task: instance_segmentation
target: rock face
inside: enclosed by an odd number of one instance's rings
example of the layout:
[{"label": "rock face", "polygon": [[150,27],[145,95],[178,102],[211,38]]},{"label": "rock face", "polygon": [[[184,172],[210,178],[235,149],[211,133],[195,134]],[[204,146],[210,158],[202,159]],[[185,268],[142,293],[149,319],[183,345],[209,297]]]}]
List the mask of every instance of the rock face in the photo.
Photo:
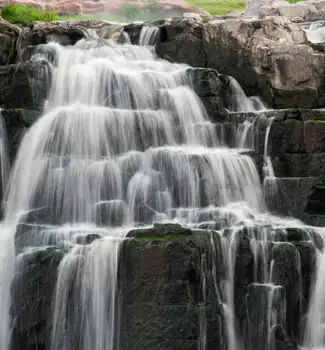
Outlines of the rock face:
[{"label": "rock face", "polygon": [[50,246],[50,248],[36,249],[27,253],[23,253],[18,259],[19,262],[17,268],[18,274],[16,275],[12,286],[14,303],[11,311],[14,316],[15,321],[15,325],[12,336],[11,350],[19,350],[24,349],[29,350],[40,349],[44,350],[49,348],[50,335],[52,318],[52,304],[58,265],[63,256],[63,251]]},{"label": "rock face", "polygon": [[[169,231],[169,235],[163,237],[155,236],[155,230],[152,230],[152,236],[148,237],[133,239],[125,243],[122,254],[122,282],[123,287],[122,330],[123,349],[197,349],[204,336],[207,340],[207,349],[225,349],[220,306],[215,304],[212,297],[207,300],[203,300],[203,295],[200,289],[200,281],[203,277],[201,267],[201,254],[208,249],[208,231],[200,237],[192,234],[182,235]],[[209,277],[209,282],[212,283],[212,265],[205,272]],[[200,321],[206,321],[206,330],[200,329]]]},{"label": "rock face", "polygon": [[214,68],[220,72],[235,77],[250,95],[260,93],[270,106],[277,108],[309,107],[319,107],[324,106],[324,90],[325,56],[322,51],[307,41],[305,32],[300,25],[292,22],[285,17],[275,16],[262,19],[251,18],[243,19],[213,19],[207,22],[190,19],[177,19],[171,22],[166,22],[161,28],[161,39],[157,47],[157,52],[162,58],[187,63],[191,65]]},{"label": "rock face", "polygon": [[[218,296],[219,290],[214,286],[222,286],[228,277],[227,262],[229,252],[222,249],[221,236],[215,231],[190,230],[174,224],[165,224],[146,229],[133,230],[130,234],[133,238],[126,240],[122,247],[119,272],[119,287],[121,291],[120,336],[121,348],[126,349],[166,350],[171,349],[196,349],[203,343],[208,350],[227,350],[226,318]],[[277,286],[275,291],[271,289],[270,284],[254,284],[257,266],[251,247],[253,236],[250,227],[236,233],[228,232],[237,240],[234,271],[234,297],[236,316],[252,349],[263,350],[265,344],[261,342],[268,326],[267,314],[271,300],[281,315],[287,304],[287,313],[274,324],[277,328],[274,340],[276,350],[289,349],[296,349],[296,341],[300,325],[298,321],[302,319],[308,302],[312,276],[315,268],[316,250],[307,232],[297,229],[280,230],[276,236],[277,243],[270,242],[268,247],[273,264],[271,279]],[[13,285],[14,298],[15,302],[11,312],[16,320],[13,332],[12,350],[48,349],[53,316],[51,312],[58,264],[64,254],[62,250],[51,247],[32,251],[23,251],[19,258],[18,274]]]}]

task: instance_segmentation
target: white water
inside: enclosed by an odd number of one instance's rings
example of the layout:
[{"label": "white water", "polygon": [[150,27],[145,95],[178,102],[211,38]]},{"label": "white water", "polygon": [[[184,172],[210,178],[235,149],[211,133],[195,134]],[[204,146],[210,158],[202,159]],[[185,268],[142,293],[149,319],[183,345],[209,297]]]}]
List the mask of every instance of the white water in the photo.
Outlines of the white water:
[{"label": "white water", "polygon": [[[41,231],[36,225],[33,237],[25,244],[42,246],[50,243],[68,248],[69,252],[60,264],[55,300],[54,323],[51,345],[52,350],[69,349],[72,337],[77,337],[80,349],[111,350],[118,341],[116,319],[116,290],[119,246],[129,227],[161,221],[175,221],[191,224],[207,221],[236,210],[239,203],[246,203],[248,210],[263,212],[264,204],[260,181],[253,161],[238,150],[219,147],[220,140],[199,99],[191,89],[186,66],[156,60],[151,48],[118,44],[108,40],[91,39],[79,41],[74,47],[62,47],[53,43],[43,48],[45,58],[50,56],[45,51],[55,52],[55,65],[52,73],[53,79],[45,114],[29,130],[22,141],[11,177],[5,221],[17,222],[22,215],[28,220],[32,213],[34,222],[43,224]],[[89,245],[80,244],[80,237],[95,234],[102,238]],[[15,230],[8,235],[12,245]],[[117,229],[103,229],[117,224]],[[82,317],[84,322],[76,322]]]},{"label": "white water", "polygon": [[[233,226],[230,231],[220,230],[222,258],[227,273],[221,289],[215,270],[213,275],[215,296],[223,306],[229,350],[244,349],[235,313],[234,296],[234,283],[237,252],[243,232],[249,237],[251,250],[254,256],[254,281],[269,288],[267,313],[267,338],[261,338],[271,350],[270,332],[276,324],[282,325],[283,317],[271,310],[278,287],[272,283],[269,248],[275,237],[274,229],[303,225],[299,221],[276,218],[267,213],[260,179],[254,161],[241,151],[255,148],[256,142],[251,123],[238,131],[236,148],[231,149],[224,146],[225,140],[219,138],[216,128],[208,119],[203,105],[190,87],[185,65],[177,65],[156,59],[151,46],[151,36],[145,30],[140,41],[143,46],[120,45],[113,41],[98,39],[81,40],[75,47],[62,47],[53,43],[44,47],[56,55],[52,85],[45,113],[27,133],[22,142],[11,177],[6,214],[0,253],[1,271],[0,308],[2,319],[0,338],[1,349],[6,349],[10,335],[9,322],[10,282],[14,272],[14,243],[15,225],[23,216],[27,222],[32,213],[35,229],[26,245],[42,247],[52,245],[69,250],[60,264],[55,297],[51,350],[69,350],[72,342],[77,342],[80,349],[110,350],[118,348],[119,337],[118,320],[119,302],[117,286],[120,245],[129,228],[142,224],[149,225],[158,221],[165,222],[176,221],[186,225],[213,227],[216,221],[225,220],[225,227]],[[231,80],[232,109],[247,112],[266,109],[258,98],[248,98],[238,84]],[[200,350],[206,349],[206,320],[203,312],[200,316]],[[274,177],[267,151],[270,121],[265,138],[265,176]],[[204,302],[207,285],[204,276],[204,258],[202,257],[202,276],[201,285]],[[215,260],[219,253],[211,233],[211,248]],[[87,245],[90,234],[100,238]]]},{"label": "white water", "polygon": [[316,23],[311,23],[307,29],[305,29],[306,35],[307,35],[307,39],[312,43],[318,44],[323,43],[325,43],[325,23],[323,22],[314,22]]},{"label": "white water", "polygon": [[[307,317],[304,337],[302,349],[315,350],[325,350],[325,317],[324,319],[325,311],[325,295],[324,291],[325,287],[325,253],[324,251],[317,255],[317,260],[316,273],[314,285],[311,291],[311,300],[309,306]],[[324,229],[319,233],[321,233],[324,240]]]},{"label": "white water", "polygon": [[261,111],[267,109],[260,97],[256,96],[247,97],[244,91],[235,78],[229,77],[230,80],[229,85],[229,103],[231,111],[244,112],[250,112]]},{"label": "white water", "polygon": [[159,28],[154,26],[143,26],[140,33],[139,44],[139,45],[144,46],[153,46],[158,42],[160,34]]}]

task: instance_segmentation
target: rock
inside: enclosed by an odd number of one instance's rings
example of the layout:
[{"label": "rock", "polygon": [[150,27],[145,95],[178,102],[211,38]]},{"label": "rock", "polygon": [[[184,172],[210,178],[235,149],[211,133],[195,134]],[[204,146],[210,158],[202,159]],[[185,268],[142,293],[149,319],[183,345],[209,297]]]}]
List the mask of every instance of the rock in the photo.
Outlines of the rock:
[{"label": "rock", "polygon": [[168,238],[169,235],[172,238],[185,236],[193,234],[191,230],[187,228],[185,228],[178,224],[154,224],[152,228],[136,229],[130,231],[127,235],[127,237],[136,238],[151,238],[149,239],[158,238]]},{"label": "rock", "polygon": [[[269,284],[250,284],[247,289],[247,293],[245,301],[247,316],[246,314],[245,326],[247,334],[246,339],[246,349],[251,350],[264,350],[266,343],[274,344],[275,342],[274,335],[269,336],[270,327],[284,327],[280,323],[284,321],[281,316],[284,307],[285,309],[285,289],[281,286],[273,286]],[[270,320],[271,316],[272,312],[272,320]]]},{"label": "rock", "polygon": [[30,61],[15,65],[0,67],[0,106],[7,109],[15,109],[19,108],[35,110],[42,110],[45,98],[46,99],[51,80],[50,71],[47,61],[42,60],[40,61]]},{"label": "rock", "polygon": [[6,21],[0,16],[0,66],[10,64],[14,62],[16,58],[16,53],[15,49],[18,36],[22,31],[20,27],[11,24]]},{"label": "rock", "polygon": [[194,90],[200,98],[203,104],[207,111],[208,115],[212,121],[224,121],[227,115],[226,110],[226,98],[228,81],[228,77],[224,76],[220,76],[216,71],[212,69],[195,68],[189,68],[187,71],[189,77],[192,83]]},{"label": "rock", "polygon": [[324,93],[325,55],[314,49],[307,40],[304,30],[297,24],[290,22],[287,18],[278,16],[261,19],[252,18],[216,19],[206,23],[202,23],[181,19],[175,19],[161,27],[161,39],[157,46],[157,52],[160,57],[174,61],[187,63],[196,66],[213,68],[224,74],[230,75],[237,79],[249,95],[261,94],[264,99],[269,105],[277,108],[300,107],[313,107],[324,106]]},{"label": "rock", "polygon": [[271,279],[274,284],[283,286],[285,288],[286,300],[286,309],[287,313],[286,318],[286,328],[288,335],[294,339],[297,335],[298,327],[297,320],[299,320],[301,316],[302,289],[301,280],[301,267],[300,257],[296,248],[292,243],[279,243],[273,246],[272,255],[273,266]]},{"label": "rock", "polygon": [[47,349],[49,341],[52,322],[52,302],[55,289],[57,274],[57,269],[64,253],[62,250],[51,247],[46,248],[36,248],[18,257],[18,262],[12,288],[12,296],[13,304],[11,310],[12,318],[16,321],[13,323],[12,336],[12,340],[10,346],[10,350],[22,350]]},{"label": "rock", "polygon": [[276,116],[270,131],[270,144],[271,154],[274,156],[283,153],[320,153],[325,152],[325,113],[316,112],[314,117],[307,112],[305,117],[303,109],[302,111],[298,112],[300,115],[292,119],[292,114]]},{"label": "rock", "polygon": [[281,201],[279,201],[279,205],[278,212],[281,214],[291,215],[304,221],[308,223],[312,224],[312,219],[308,214],[307,210],[307,206],[309,199],[313,192],[313,187],[317,182],[317,178],[309,177],[304,178],[298,177],[299,178],[292,177],[290,178],[280,178],[278,179],[280,195]]},{"label": "rock", "polygon": [[297,21],[298,18],[302,22],[307,22],[321,20],[325,20],[325,2],[321,0],[319,1],[309,1],[299,2],[295,4],[290,4],[285,1],[276,1],[272,0],[270,1],[264,1],[263,5],[258,8],[254,8],[250,11],[248,11],[247,15],[253,15],[257,16],[261,18],[269,16],[283,16],[293,21]]},{"label": "rock", "polygon": [[[223,339],[222,319],[220,313],[220,306],[208,298],[205,302],[201,299],[200,286],[200,280],[203,276],[200,269],[201,263],[201,255],[207,248],[208,240],[193,237],[188,240],[180,242],[176,240],[162,241],[135,239],[126,241],[123,247],[122,256],[122,284],[124,293],[123,298],[122,325],[122,348],[129,349],[147,349],[151,350],[158,349],[164,350],[171,349],[197,349],[202,333],[200,329],[200,319],[204,318],[203,322],[207,324],[206,333],[207,345],[206,349],[216,349],[225,350],[225,345]],[[207,273],[212,276],[211,264]],[[206,283],[214,283],[209,278]]]},{"label": "rock", "polygon": [[18,150],[19,144],[23,136],[26,131],[41,115],[41,111],[37,110],[31,110],[25,109],[18,108],[14,109],[5,109],[1,112],[3,117],[7,132],[9,145],[9,156],[12,163],[14,159]]}]

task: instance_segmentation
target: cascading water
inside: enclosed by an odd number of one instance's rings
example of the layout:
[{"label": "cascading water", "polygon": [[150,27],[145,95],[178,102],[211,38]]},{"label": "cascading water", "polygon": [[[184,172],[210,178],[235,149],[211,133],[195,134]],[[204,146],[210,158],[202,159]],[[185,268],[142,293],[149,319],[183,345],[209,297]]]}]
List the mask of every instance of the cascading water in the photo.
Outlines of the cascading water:
[{"label": "cascading water", "polygon": [[[201,102],[192,89],[188,66],[157,60],[152,47],[158,37],[158,28],[144,27],[140,36],[140,46],[132,46],[122,32],[123,40],[115,33],[116,41],[100,39],[94,35],[80,41],[74,46],[63,47],[54,43],[42,46],[37,55],[51,61],[52,83],[44,115],[29,130],[22,141],[11,176],[3,230],[0,258],[1,267],[0,310],[3,316],[0,337],[1,349],[7,349],[10,336],[10,282],[14,272],[15,257],[14,246],[20,238],[15,225],[29,230],[18,252],[17,262],[32,250],[41,250],[53,246],[64,251],[65,255],[59,266],[54,301],[51,350],[88,349],[103,350],[119,349],[119,322],[120,302],[118,286],[119,257],[122,243],[129,228],[161,222],[178,222],[191,227],[212,229],[209,238],[209,250],[201,256],[201,281],[202,304],[206,302],[208,285],[205,273],[208,258],[212,263],[212,289],[218,304],[222,305],[228,350],[250,349],[273,350],[274,330],[278,327],[285,329],[286,302],[277,263],[283,249],[292,249],[293,244],[280,242],[291,227],[298,227],[311,239],[310,231],[297,220],[277,218],[268,213],[259,174],[254,162],[247,152],[257,147],[260,124],[265,131],[264,142],[264,179],[274,177],[267,149],[272,118],[247,121],[238,127],[232,147],[226,147],[226,141],[210,121]],[[239,262],[238,250],[246,250],[252,257],[249,296],[245,302],[246,318],[243,322],[236,313],[236,305],[240,289],[235,284]],[[240,86],[234,79],[230,79],[230,107],[233,111],[260,112],[266,108],[258,98],[247,98]],[[200,333],[198,348],[203,350],[207,347],[205,310],[203,306],[199,311]],[[292,265],[299,265],[299,254],[295,251],[291,260]],[[220,262],[225,270],[222,276],[217,276],[216,267]],[[258,305],[262,311],[253,321],[254,305]],[[258,338],[254,334],[255,320],[260,328]],[[297,268],[294,273],[302,274]]]},{"label": "cascading water", "polygon": [[265,110],[266,108],[264,104],[261,99],[257,96],[247,97],[241,86],[239,84],[233,77],[229,77],[229,98],[228,96],[230,109],[233,111],[248,112]]},{"label": "cascading water", "polygon": [[158,27],[152,26],[144,26],[140,32],[139,45],[144,46],[153,46],[158,42],[160,34],[160,31]]},{"label": "cascading water", "polygon": [[325,22],[323,21],[319,21],[321,22],[315,22],[307,24],[304,25],[307,27],[305,30],[307,38],[310,42],[316,44],[320,44],[325,42]]},{"label": "cascading water", "polygon": [[[34,221],[34,234],[23,244],[45,247],[54,242],[58,246],[63,246],[70,251],[60,263],[55,300],[54,323],[51,349],[69,349],[76,336],[80,349],[88,350],[91,344],[96,350],[113,349],[118,341],[115,321],[116,305],[116,285],[120,242],[128,231],[128,227],[160,221],[176,220],[188,225],[220,217],[220,208],[232,203],[244,202],[257,211],[263,210],[264,206],[259,178],[253,160],[235,150],[218,147],[219,141],[213,124],[209,122],[203,105],[191,89],[186,67],[156,60],[150,47],[119,45],[111,41],[89,39],[80,41],[73,47],[63,47],[52,43],[43,48],[45,59],[54,55],[53,79],[46,112],[29,131],[23,139],[11,177],[5,221]],[[103,237],[89,245],[85,244],[89,236]],[[75,323],[81,316],[84,321]],[[107,264],[101,264],[105,256]]]}]

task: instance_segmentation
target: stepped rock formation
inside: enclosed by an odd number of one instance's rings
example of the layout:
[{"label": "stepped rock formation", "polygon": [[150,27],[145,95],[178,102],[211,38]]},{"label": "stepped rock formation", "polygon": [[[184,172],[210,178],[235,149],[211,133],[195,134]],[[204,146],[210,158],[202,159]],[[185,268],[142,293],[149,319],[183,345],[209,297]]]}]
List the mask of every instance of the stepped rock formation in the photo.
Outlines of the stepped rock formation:
[{"label": "stepped rock formation", "polygon": [[[297,350],[304,342],[304,326],[309,318],[307,312],[314,299],[311,290],[314,285],[313,278],[319,273],[317,259],[324,246],[321,230],[304,225],[293,219],[271,218],[269,222],[255,213],[246,214],[247,207],[239,208],[243,219],[238,221],[233,212],[215,213],[210,206],[202,207],[194,227],[162,223],[130,230],[119,252],[117,303],[119,327],[113,347],[104,348],[163,350],[177,349],[224,350]],[[264,18],[203,18],[196,15],[145,24],[159,28],[155,35],[157,56],[169,61],[189,64],[193,67],[179,66],[183,81],[188,82],[204,106],[208,117],[195,131],[211,127],[229,149],[241,149],[238,158],[246,161],[239,165],[243,172],[247,163],[252,165],[259,184],[263,182],[263,190],[273,196],[266,186],[275,184],[279,191],[275,206],[268,209],[275,215],[291,215],[311,225],[325,226],[325,110],[325,52],[323,43],[315,44],[307,40],[306,25],[297,22],[297,16],[303,21],[315,20],[316,13],[312,9],[317,7],[317,19],[325,18],[325,1],[305,3],[309,11],[291,8],[292,16],[283,17],[284,8],[272,10],[272,15]],[[10,161],[14,160],[23,135],[40,121],[50,88],[56,76],[52,73],[59,53],[74,48],[80,39],[89,38],[90,32],[103,39],[114,38],[118,43],[125,42],[126,33],[135,45],[142,41],[144,24],[116,25],[93,21],[70,23],[38,23],[19,33],[6,24],[0,24],[0,108],[8,139]],[[51,242],[51,229],[55,230],[57,222],[51,222],[47,246],[30,248],[30,241],[42,234],[53,215],[53,207],[38,206],[37,210],[26,212],[15,229],[15,245],[18,256],[15,276],[11,289],[13,304],[10,311],[13,327],[9,350],[61,349],[84,350],[79,322],[73,323],[67,316],[57,324],[53,311],[58,276],[71,254],[71,244]],[[81,232],[73,249],[79,249],[74,257],[80,267],[88,263],[87,249],[98,248],[94,256],[104,253],[100,248],[102,231],[106,229],[105,223],[111,220],[108,201],[99,202],[101,230]],[[74,315],[79,289],[84,288],[77,272],[73,279],[66,281],[63,315]],[[201,187],[211,180],[201,164],[200,153],[190,155]],[[268,102],[269,110],[245,108],[246,104],[260,106],[258,98],[248,99],[229,76],[236,77],[248,95],[261,95]],[[135,104],[127,94],[129,90],[110,89],[107,85],[101,101],[106,101],[113,90],[117,102],[121,92],[131,106]],[[59,326],[69,328],[68,347],[65,339],[52,339]],[[149,72],[155,67],[149,50],[140,66],[151,64]],[[267,159],[271,161],[276,176],[265,176]],[[69,120],[69,109],[62,108],[61,120]],[[152,216],[152,208],[139,209],[140,214]],[[202,193],[200,200],[206,204],[211,193]],[[178,130],[179,125],[173,125],[173,132],[189,131],[186,124],[183,130]],[[307,340],[308,349],[320,344]],[[162,157],[157,166],[170,163]],[[97,280],[93,270],[89,270],[90,278]],[[62,99],[73,96],[74,91],[69,91]],[[150,140],[150,135],[145,133],[142,142]],[[112,271],[105,270],[104,282]],[[133,62],[123,72],[135,68]],[[51,146],[47,151],[53,153],[58,150]],[[240,105],[240,110],[232,109],[233,105]],[[80,85],[80,95],[86,86]],[[233,193],[240,193],[240,185]],[[178,193],[175,185],[173,196]]]}]

